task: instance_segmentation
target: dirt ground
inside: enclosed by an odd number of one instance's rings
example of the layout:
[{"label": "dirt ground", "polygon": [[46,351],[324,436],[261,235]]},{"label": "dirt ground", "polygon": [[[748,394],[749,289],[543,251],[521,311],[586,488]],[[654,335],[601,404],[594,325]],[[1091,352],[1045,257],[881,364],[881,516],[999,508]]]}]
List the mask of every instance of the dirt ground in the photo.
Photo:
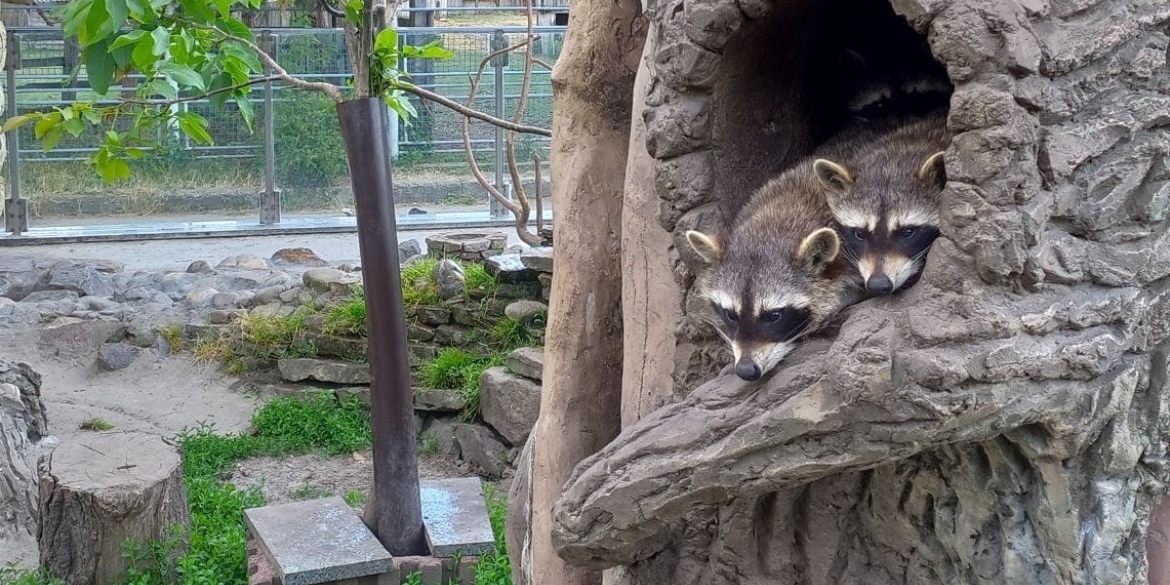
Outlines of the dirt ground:
[{"label": "dirt ground", "polygon": [[[161,355],[145,350],[128,368],[114,371],[99,370],[95,364],[97,346],[104,341],[101,330],[90,330],[73,322],[60,320],[46,324],[0,328],[0,355],[8,360],[28,362],[42,377],[42,393],[53,438],[46,441],[45,448],[91,431],[80,430],[81,423],[96,417],[109,421],[117,431],[139,430],[169,436],[206,421],[220,432],[244,431],[261,398],[234,388],[238,379],[222,372],[213,364],[193,363],[189,354]],[[0,265],[22,257],[114,260],[126,264],[125,270],[181,271],[193,260],[205,259],[213,265],[222,258],[243,252],[266,258],[280,248],[307,247],[332,264],[359,261],[356,233],[294,235],[42,245],[0,248]],[[230,479],[241,487],[260,485],[270,504],[321,495],[368,491],[372,468],[369,451],[327,459],[312,454],[281,459],[260,458],[239,463]],[[469,476],[464,468],[440,457],[422,457],[419,471],[423,478]],[[0,551],[0,561],[16,561],[18,566],[31,567],[38,562],[34,543],[24,542]],[[423,240],[424,232],[403,232],[399,238]]]}]

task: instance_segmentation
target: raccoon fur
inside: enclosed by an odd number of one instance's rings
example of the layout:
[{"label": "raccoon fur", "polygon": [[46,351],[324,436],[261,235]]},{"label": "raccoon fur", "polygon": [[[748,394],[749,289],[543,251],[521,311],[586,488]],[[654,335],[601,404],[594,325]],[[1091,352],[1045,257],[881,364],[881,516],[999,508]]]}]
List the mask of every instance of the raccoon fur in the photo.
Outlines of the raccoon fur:
[{"label": "raccoon fur", "polygon": [[930,115],[908,123],[901,123],[869,140],[864,145],[838,160],[823,158],[816,160],[813,165],[816,175],[825,189],[827,201],[844,244],[844,255],[855,268],[869,296],[888,295],[913,286],[920,278],[927,254],[939,232],[939,196],[946,182],[943,154],[950,140],[945,113],[937,111]]},{"label": "raccoon fur", "polygon": [[842,251],[843,243],[833,224],[833,217],[827,204],[824,185],[816,177],[810,157],[759,188],[727,229],[715,236],[689,230],[685,235],[690,246],[706,264],[698,280],[699,292],[708,300],[714,313],[713,326],[732,348],[736,375],[745,380],[756,380],[775,367],[797,344],[845,306],[861,299],[860,284]]}]

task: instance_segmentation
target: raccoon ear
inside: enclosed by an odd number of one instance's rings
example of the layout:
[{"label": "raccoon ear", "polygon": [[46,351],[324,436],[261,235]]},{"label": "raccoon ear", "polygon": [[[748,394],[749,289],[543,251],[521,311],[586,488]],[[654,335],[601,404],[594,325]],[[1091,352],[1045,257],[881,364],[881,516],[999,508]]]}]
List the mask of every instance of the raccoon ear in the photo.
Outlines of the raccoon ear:
[{"label": "raccoon ear", "polygon": [[935,184],[941,187],[945,184],[946,180],[945,163],[944,159],[945,151],[939,151],[926,159],[926,160],[915,173],[915,178],[931,184]]},{"label": "raccoon ear", "polygon": [[820,269],[834,261],[839,253],[841,245],[840,239],[836,231],[831,228],[825,227],[817,230],[806,236],[799,246],[797,254],[798,258],[814,269]]},{"label": "raccoon ear", "polygon": [[723,251],[717,236],[712,236],[693,230],[688,230],[685,234],[686,239],[696,254],[705,262],[709,265],[717,264]]},{"label": "raccoon ear", "polygon": [[841,165],[826,159],[817,159],[814,163],[813,167],[817,177],[823,185],[833,193],[840,194],[844,193],[853,187],[855,181],[853,175],[848,169]]}]

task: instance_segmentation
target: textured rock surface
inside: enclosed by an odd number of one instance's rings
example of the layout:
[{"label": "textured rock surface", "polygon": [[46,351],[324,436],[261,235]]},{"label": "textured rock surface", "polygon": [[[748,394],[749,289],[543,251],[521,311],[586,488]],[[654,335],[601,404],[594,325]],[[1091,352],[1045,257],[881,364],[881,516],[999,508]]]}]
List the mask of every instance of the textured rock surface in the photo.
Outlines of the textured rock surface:
[{"label": "textured rock surface", "polygon": [[537,381],[541,381],[543,376],[543,366],[544,354],[542,349],[538,348],[519,348],[509,353],[506,359],[506,364],[509,369],[516,374]]},{"label": "textured rock surface", "polygon": [[277,366],[283,380],[293,382],[308,380],[350,385],[362,385],[370,383],[370,369],[368,364],[306,358],[279,359]]},{"label": "textured rock surface", "polygon": [[1003,3],[986,0],[898,0],[892,4],[926,36],[955,83],[950,124],[957,132],[946,158],[949,182],[943,196],[942,231],[920,285],[897,298],[869,301],[854,308],[834,341],[806,346],[771,379],[749,385],[730,375],[707,381],[722,364],[719,345],[696,314],[685,250],[676,249],[684,229],[711,227],[768,173],[807,150],[812,135],[803,97],[766,87],[800,73],[798,63],[783,60],[811,46],[812,4],[668,0],[651,5],[656,48],[647,91],[647,149],[654,158],[659,222],[675,236],[674,268],[683,293],[675,373],[676,393],[693,393],[627,427],[613,443],[577,467],[554,511],[554,542],[565,559],[600,567],[623,564],[622,581],[629,584],[862,583],[869,585],[940,583],[1147,583],[1145,534],[1149,517],[1166,490],[1170,332],[1170,194],[1165,159],[1170,150],[1166,25],[1170,6],[1162,1]]},{"label": "textured rock surface", "polygon": [[492,367],[484,371],[480,378],[481,408],[483,419],[513,446],[522,446],[531,431],[539,413],[541,386],[531,380],[508,373],[504,367]]},{"label": "textured rock surface", "polygon": [[[29,439],[33,433],[29,423],[33,420],[31,410],[18,387],[8,383],[0,383],[0,550],[5,550],[8,543],[15,541],[31,541],[36,535],[37,478],[32,454],[33,442]],[[39,399],[34,406],[40,408]]]}]

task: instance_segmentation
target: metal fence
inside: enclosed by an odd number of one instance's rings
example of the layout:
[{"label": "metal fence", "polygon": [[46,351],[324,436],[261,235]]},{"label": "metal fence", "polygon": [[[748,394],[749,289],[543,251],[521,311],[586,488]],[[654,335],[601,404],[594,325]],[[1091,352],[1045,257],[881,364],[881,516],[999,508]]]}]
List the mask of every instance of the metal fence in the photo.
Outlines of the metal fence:
[{"label": "metal fence", "polygon": [[[235,159],[255,160],[257,169],[266,168],[278,175],[269,181],[287,184],[309,165],[296,159],[298,144],[323,127],[336,127],[336,115],[325,98],[275,83],[270,91],[252,91],[250,97],[255,115],[254,130],[249,129],[233,103],[218,109],[206,100],[189,101],[176,106],[205,116],[214,144],[201,146],[175,131],[158,137],[169,155],[177,153],[196,160]],[[12,27],[8,29],[9,58],[7,75],[8,115],[16,115],[95,98],[87,83],[76,40],[63,38],[58,27]],[[440,61],[404,60],[401,66],[417,85],[466,105],[472,81],[480,62],[501,42],[513,44],[524,39],[525,27],[440,26],[399,28],[401,44],[421,45],[437,39],[456,56]],[[323,28],[254,28],[253,32],[289,72],[304,79],[328,81],[343,87],[351,72],[342,29]],[[464,155],[460,115],[436,104],[423,103],[411,96],[420,116],[408,122],[400,120],[390,137],[398,160],[455,162]],[[42,151],[31,124],[9,134],[9,197],[21,195],[19,164],[35,162],[41,165],[86,159],[100,144],[100,133],[95,127],[76,137],[66,136],[54,150]],[[472,105],[477,110],[511,116],[516,107],[523,78],[524,53],[515,51],[506,61],[487,67]],[[551,126],[552,100],[549,70],[534,66],[523,123],[544,127]],[[502,133],[485,123],[473,119],[468,127],[472,149],[486,172],[500,171],[494,162],[502,160]],[[539,26],[533,55],[551,66],[560,53],[565,26]],[[520,134],[517,138],[517,160],[530,160],[534,151],[547,151],[548,138]],[[135,78],[131,77],[120,86],[112,87],[109,95],[133,95]],[[274,125],[271,132],[264,132],[266,123]]]}]

